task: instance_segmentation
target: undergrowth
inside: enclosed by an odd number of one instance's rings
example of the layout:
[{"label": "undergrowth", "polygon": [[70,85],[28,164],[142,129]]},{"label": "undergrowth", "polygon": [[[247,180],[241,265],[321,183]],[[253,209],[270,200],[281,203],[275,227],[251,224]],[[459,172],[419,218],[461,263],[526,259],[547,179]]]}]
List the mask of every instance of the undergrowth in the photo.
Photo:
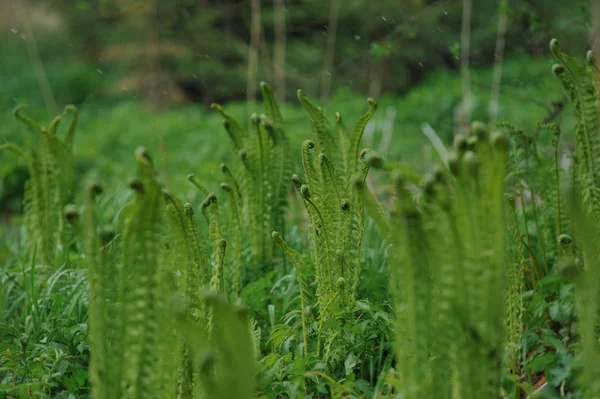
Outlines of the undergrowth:
[{"label": "undergrowth", "polygon": [[[236,155],[231,168],[221,165],[223,197],[209,190],[211,183],[188,175],[200,196],[175,195],[162,180],[169,177],[142,146],[135,151],[136,173],[128,182],[129,191],[118,198],[94,177],[83,190],[75,184],[72,142],[77,120],[76,109],[68,107],[73,116],[63,140],[57,137],[58,117],[46,129],[18,109],[15,114],[37,134],[39,143],[21,148],[7,143],[1,147],[24,158],[29,174],[26,190],[24,235],[5,239],[14,252],[2,270],[0,392],[7,397],[181,398],[378,397],[425,398],[600,398],[600,275],[597,225],[600,217],[599,169],[598,69],[590,52],[586,65],[560,51],[555,40],[550,47],[560,63],[551,68],[565,90],[576,120],[573,152],[559,127],[549,122],[529,132],[507,123],[473,123],[469,134],[456,136],[448,156],[440,155],[441,164],[424,175],[405,162],[392,161],[369,149],[360,150],[361,137],[377,106],[374,99],[352,129],[346,126],[338,112],[333,123],[299,90],[298,96],[313,129],[300,148],[301,165],[292,164],[284,121],[268,84],[261,85],[265,115],[252,114],[246,127],[217,105]],[[289,223],[294,203],[287,194],[294,190],[305,213],[296,226]],[[387,287],[364,289],[373,269],[384,275]],[[381,245],[363,250],[367,240]]]}]

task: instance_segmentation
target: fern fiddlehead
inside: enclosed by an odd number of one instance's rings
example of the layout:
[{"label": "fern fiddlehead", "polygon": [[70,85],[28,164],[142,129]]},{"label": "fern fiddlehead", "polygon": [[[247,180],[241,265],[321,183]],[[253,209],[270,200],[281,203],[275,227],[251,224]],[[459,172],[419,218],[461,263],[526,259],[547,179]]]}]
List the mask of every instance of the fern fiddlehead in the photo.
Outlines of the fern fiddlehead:
[{"label": "fern fiddlehead", "polygon": [[[263,99],[264,115],[251,114],[249,129],[244,128],[241,124],[225,112],[219,104],[212,105],[224,118],[224,124],[240,163],[235,179],[226,173],[227,184],[240,195],[242,200],[235,205],[241,214],[247,215],[247,220],[240,220],[242,224],[248,228],[253,254],[257,262],[268,265],[272,263],[276,244],[268,238],[272,230],[283,231],[283,214],[287,205],[287,193],[285,176],[289,173],[290,166],[287,139],[284,133],[282,116],[269,85],[263,82],[260,84]],[[235,188],[232,183],[232,179],[236,181]]]}]

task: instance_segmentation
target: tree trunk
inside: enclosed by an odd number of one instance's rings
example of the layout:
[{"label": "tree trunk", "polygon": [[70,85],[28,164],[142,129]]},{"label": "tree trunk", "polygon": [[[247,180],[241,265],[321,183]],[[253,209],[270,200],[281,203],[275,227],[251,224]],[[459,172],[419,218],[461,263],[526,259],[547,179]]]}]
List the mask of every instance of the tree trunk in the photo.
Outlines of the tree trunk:
[{"label": "tree trunk", "polygon": [[470,129],[472,102],[469,66],[470,48],[471,22],[472,4],[472,0],[463,0],[462,24],[461,33],[461,63],[460,67],[462,82],[462,100],[457,113],[459,119],[456,124],[459,133],[465,134],[469,134]]},{"label": "tree trunk", "polygon": [[330,9],[328,31],[326,41],[326,49],[324,57],[321,85],[321,101],[325,101],[329,98],[331,89],[332,71],[334,59],[338,20],[339,14],[340,0],[332,0]]},{"label": "tree trunk", "polygon": [[490,101],[489,108],[489,123],[491,124],[495,123],[498,115],[499,107],[499,97],[502,73],[505,43],[505,36],[507,25],[507,14],[506,10],[508,6],[508,0],[501,2],[499,9],[498,27],[495,51],[495,60],[492,80]]},{"label": "tree trunk", "polygon": [[257,86],[256,82],[258,67],[258,56],[260,41],[261,27],[260,4],[260,0],[251,0],[250,4],[251,8],[251,27],[250,43],[248,57],[248,69],[247,92],[247,96],[248,108],[250,112],[254,112]]},{"label": "tree trunk", "polygon": [[591,16],[592,30],[591,34],[590,43],[592,50],[597,59],[600,57],[600,0],[591,0]]},{"label": "tree trunk", "polygon": [[285,15],[285,7],[284,0],[274,0],[274,13],[275,35],[274,62],[275,89],[278,102],[282,105],[285,100],[285,66],[286,38]]}]

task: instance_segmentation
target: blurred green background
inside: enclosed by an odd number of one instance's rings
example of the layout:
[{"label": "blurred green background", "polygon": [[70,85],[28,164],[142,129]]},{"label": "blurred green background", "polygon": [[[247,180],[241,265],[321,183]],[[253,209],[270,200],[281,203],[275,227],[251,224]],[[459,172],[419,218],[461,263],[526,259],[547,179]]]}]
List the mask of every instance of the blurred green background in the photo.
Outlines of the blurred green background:
[{"label": "blurred green background", "polygon": [[[228,111],[243,121],[251,110],[260,111],[260,104],[253,102],[252,88],[262,79],[271,83],[281,101],[294,156],[298,156],[301,141],[310,136],[309,120],[298,106],[294,92],[300,87],[321,104],[328,116],[339,110],[350,121],[366,108],[366,96],[377,98],[380,107],[365,133],[363,143],[395,159],[403,158],[426,170],[435,160],[435,152],[421,131],[421,125],[428,122],[446,144],[452,141],[456,111],[462,100],[461,51],[462,1],[388,0],[37,0],[3,0],[0,5],[0,141],[22,143],[32,136],[11,114],[17,104],[29,104],[28,113],[46,123],[67,104],[77,104],[81,114],[75,144],[81,180],[91,172],[123,180],[133,173],[133,152],[138,145],[146,145],[159,161],[171,189],[186,192],[185,176],[192,172],[216,189],[220,175],[218,164],[231,158],[231,149],[219,116],[209,108],[212,102],[224,103]],[[487,121],[500,15],[507,16],[498,121],[510,120],[516,127],[529,130],[550,118],[568,127],[572,123],[569,110],[561,112],[562,90],[550,73],[551,59],[547,45],[551,37],[557,37],[565,50],[582,56],[591,45],[589,1],[534,0],[510,1],[472,1],[469,55],[473,118]],[[20,211],[24,168],[11,154],[0,153],[0,207],[3,213]],[[250,68],[252,48],[256,50],[256,68]]]}]

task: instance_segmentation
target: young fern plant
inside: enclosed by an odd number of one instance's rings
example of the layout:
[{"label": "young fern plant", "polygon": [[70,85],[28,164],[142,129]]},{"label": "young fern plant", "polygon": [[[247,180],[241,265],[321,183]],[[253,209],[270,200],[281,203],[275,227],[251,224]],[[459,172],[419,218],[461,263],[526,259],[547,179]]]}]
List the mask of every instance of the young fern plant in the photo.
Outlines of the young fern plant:
[{"label": "young fern plant", "polygon": [[[573,173],[572,189],[570,195],[573,205],[573,226],[575,241],[569,236],[562,233],[558,242],[563,248],[562,253],[564,260],[563,268],[571,271],[576,277],[577,297],[582,348],[582,364],[583,368],[581,382],[584,397],[600,397],[600,246],[600,231],[597,226],[600,221],[600,159],[598,155],[600,148],[600,117],[598,107],[599,95],[598,67],[591,51],[587,53],[585,66],[575,58],[560,51],[557,40],[553,39],[549,46],[559,62],[552,67],[552,71],[562,84],[566,95],[572,107],[576,122],[574,133],[575,143],[575,158]],[[581,259],[575,256],[577,246],[581,251]]]},{"label": "young fern plant", "polygon": [[[566,178],[560,168],[559,149],[560,129],[555,125],[541,125],[536,134],[528,134],[506,123],[496,125],[507,132],[510,139],[510,147],[506,178],[507,190],[511,192],[510,197],[516,202],[509,205],[513,208],[520,207],[520,212],[516,212],[508,219],[512,229],[519,234],[515,235],[514,246],[524,247],[525,271],[529,287],[535,287],[540,279],[548,275],[557,260],[558,253],[557,238],[560,234],[569,232],[570,225],[568,216],[561,203],[561,186]],[[538,141],[544,132],[552,133],[552,144],[551,151],[540,147]],[[522,232],[523,239],[519,238]]]},{"label": "young fern plant", "polygon": [[[212,105],[224,118],[224,125],[237,155],[234,176],[226,165],[221,166],[226,179],[223,188],[228,194],[231,210],[231,226],[232,244],[236,247],[235,253],[241,252],[242,240],[238,230],[239,226],[243,226],[248,231],[253,254],[257,263],[270,265],[276,255],[276,245],[270,238],[271,231],[284,231],[284,214],[287,204],[287,177],[290,173],[291,164],[288,154],[288,141],[284,132],[282,115],[275,101],[272,89],[266,82],[260,84],[264,107],[264,114],[260,115],[254,114],[250,116],[249,130],[225,112],[219,104]],[[238,281],[240,277],[234,274],[234,280]],[[242,262],[236,258],[235,264]]]},{"label": "young fern plant", "polygon": [[[232,277],[227,281],[226,277],[225,262],[225,258],[227,243],[223,236],[218,204],[217,198],[216,194],[207,190],[193,175],[189,175],[188,179],[200,192],[206,196],[201,206],[203,216],[207,224],[211,251],[211,272],[203,274],[206,276],[210,275],[208,282],[204,281],[213,293],[218,294],[222,294],[228,297],[237,298],[239,288],[239,281]],[[191,223],[193,219],[193,212],[191,204],[185,204],[186,212]],[[234,262],[233,266],[241,268],[241,262]],[[240,275],[239,269],[228,274]],[[198,252],[206,253],[206,249],[197,249]],[[193,221],[196,234],[198,230],[198,226]],[[206,246],[198,241],[197,246]],[[235,280],[238,284],[232,283]],[[193,238],[191,242],[196,241]]]},{"label": "young fern plant", "polygon": [[[59,249],[64,248],[67,244],[64,237],[65,229],[64,220],[62,216],[64,207],[73,201],[75,180],[74,175],[73,141],[77,120],[77,109],[71,105],[67,105],[62,115],[55,117],[47,127],[42,126],[36,121],[23,113],[24,106],[19,106],[14,110],[14,115],[34,132],[38,138],[36,145],[28,143],[22,148],[12,144],[0,144],[0,150],[10,151],[25,160],[29,174],[29,178],[25,184],[25,195],[24,202],[25,224],[29,237],[29,243],[37,248],[37,257],[39,262],[45,264],[52,264]],[[58,138],[57,131],[58,127],[64,116],[71,113],[71,119],[66,133],[62,139]]]},{"label": "young fern plant", "polygon": [[[579,198],[574,205],[574,222],[581,252],[581,258],[574,256],[572,251],[564,251],[565,258],[562,265],[563,272],[568,271],[570,276],[575,276],[577,305],[578,310],[581,350],[580,365],[582,369],[578,383],[582,388],[584,398],[600,397],[600,239],[600,229],[596,220],[588,217],[583,204]],[[572,244],[572,239],[568,236],[562,236],[560,242]],[[583,270],[580,264],[583,263]]]},{"label": "young fern plant", "polygon": [[[423,178],[419,188],[412,178],[375,155],[367,156],[365,162],[392,171],[395,189],[395,197],[389,218],[383,217],[374,199],[359,180],[356,184],[361,190],[367,207],[391,244],[388,254],[391,272],[391,290],[395,299],[397,339],[396,344],[397,369],[400,375],[400,390],[403,398],[495,398],[500,396],[501,357],[504,341],[503,311],[506,292],[505,247],[503,180],[507,154],[507,138],[499,133],[491,134],[479,124],[475,124],[473,138],[458,140],[456,151],[449,158],[449,171],[441,168]],[[418,195],[419,202],[415,202],[415,189]]]},{"label": "young fern plant", "polygon": [[232,398],[249,399],[254,397],[255,382],[258,370],[256,357],[254,336],[248,328],[249,317],[244,309],[228,303],[224,298],[210,293],[204,293],[202,299],[210,313],[214,315],[211,330],[197,324],[190,315],[183,301],[175,301],[173,308],[177,326],[183,340],[189,349],[190,360],[188,366],[192,371],[195,377],[189,391],[180,391],[177,398]]},{"label": "young fern plant", "polygon": [[[126,207],[123,231],[118,234],[110,227],[98,228],[94,211],[95,198],[103,191],[98,184],[91,185],[86,192],[84,246],[88,265],[89,307],[91,358],[90,372],[93,398],[145,398],[156,397],[192,399],[204,392],[205,397],[250,397],[254,386],[256,356],[254,327],[249,318],[219,297],[225,289],[222,279],[225,242],[220,233],[215,194],[209,194],[201,207],[208,223],[213,255],[212,261],[210,246],[200,233],[190,204],[183,205],[162,189],[157,180],[150,156],[144,148],[135,151],[139,174],[128,182],[135,194],[131,203]],[[234,394],[234,396],[214,396],[215,393]],[[165,245],[163,249],[155,244],[164,240]],[[180,274],[184,275],[179,282],[175,277]]]},{"label": "young fern plant", "polygon": [[[222,235],[216,194],[208,192],[203,185],[192,176],[187,177],[206,197],[201,206],[202,212],[208,227],[208,241],[200,234],[198,224],[195,219],[192,205],[187,203],[182,206],[178,200],[165,193],[167,200],[167,216],[170,229],[166,236],[169,247],[167,258],[173,260],[175,270],[184,271],[184,277],[180,283],[180,299],[175,312],[178,328],[179,360],[177,398],[210,397],[249,397],[252,391],[256,358],[260,341],[260,329],[250,317],[243,318],[244,312],[227,303],[226,298],[233,302],[237,300],[237,287],[225,278],[228,273],[224,268],[226,243]],[[249,352],[246,344],[249,339],[251,343]],[[228,360],[218,360],[223,355]]]},{"label": "young fern plant", "polygon": [[[364,229],[364,208],[361,198],[357,195],[352,180],[356,178],[364,181],[368,172],[368,166],[359,162],[358,148],[364,128],[376,108],[376,101],[368,99],[369,108],[352,130],[346,128],[339,114],[336,114],[336,123],[333,127],[327,120],[320,109],[311,104],[305,94],[299,90],[298,97],[311,119],[315,141],[307,140],[302,144],[302,159],[304,170],[304,179],[294,174],[291,179],[305,205],[309,220],[309,240],[314,271],[305,265],[300,255],[285,242],[278,231],[273,232],[274,240],[290,258],[295,268],[300,290],[303,351],[307,354],[309,330],[306,313],[307,306],[311,303],[310,275],[314,273],[316,284],[316,297],[319,313],[316,331],[316,351],[318,357],[322,355],[325,322],[340,311],[347,314],[355,304],[360,273],[360,258]],[[328,336],[329,342],[327,347],[331,349],[335,334]],[[313,154],[316,149],[319,153],[315,160]],[[361,156],[367,153],[366,149]]]},{"label": "young fern plant", "polygon": [[138,169],[137,177],[131,179],[129,185],[135,194],[125,216],[123,231],[118,235],[110,228],[97,229],[94,213],[94,199],[101,191],[101,187],[95,184],[89,187],[86,194],[86,209],[84,237],[84,245],[88,267],[89,302],[92,397],[97,398],[112,398],[116,397],[145,398],[155,395],[167,397],[175,382],[175,359],[172,354],[175,348],[174,330],[167,327],[173,325],[168,300],[173,288],[169,270],[161,266],[159,246],[155,245],[160,236],[164,214],[163,194],[157,181],[150,157],[145,149],[140,148],[135,152]]},{"label": "young fern plant", "polygon": [[[305,204],[309,219],[309,239],[317,283],[317,296],[321,309],[325,309],[334,296],[338,296],[339,302],[347,306],[351,305],[357,298],[358,281],[360,273],[360,257],[364,232],[364,209],[361,199],[356,193],[352,182],[355,177],[364,181],[368,172],[368,166],[359,162],[359,148],[361,136],[368,121],[376,109],[376,101],[368,99],[369,108],[353,129],[347,129],[340,115],[336,113],[336,122],[333,127],[320,110],[310,103],[306,95],[300,90],[297,95],[311,119],[315,141],[307,140],[302,144],[302,159],[304,170],[304,178],[293,174],[292,181]],[[369,151],[364,149],[360,156],[364,156]]]},{"label": "young fern plant", "polygon": [[[508,210],[506,217],[508,232],[507,248],[509,255],[508,283],[506,301],[506,315],[505,319],[507,350],[505,364],[509,374],[520,375],[522,363],[522,340],[524,328],[523,316],[525,312],[523,296],[526,289],[535,288],[540,280],[557,270],[556,266],[561,260],[561,250],[559,236],[572,233],[572,224],[561,197],[562,188],[568,179],[560,165],[560,128],[554,124],[540,125],[534,134],[530,134],[520,130],[507,123],[500,123],[495,126],[505,131],[510,139],[505,181]],[[540,143],[540,138],[547,133],[551,134],[551,146],[545,149]]]},{"label": "young fern plant", "polygon": [[598,154],[600,150],[600,116],[598,110],[598,83],[596,75],[598,70],[592,51],[588,51],[585,67],[577,59],[562,52],[559,47],[557,39],[553,39],[549,47],[560,63],[552,66],[552,71],[562,84],[566,95],[572,106],[576,122],[574,133],[576,159],[574,175],[575,179],[574,183],[575,191],[581,193],[581,198],[586,212],[596,220],[600,220],[600,158]]},{"label": "young fern plant", "polygon": [[187,301],[187,307],[192,318],[197,321],[206,321],[206,311],[200,298],[202,290],[208,288],[212,272],[210,261],[210,249],[207,241],[204,236],[200,233],[200,229],[195,217],[192,204],[187,203],[183,204],[164,190],[167,205],[166,210],[166,218],[168,229],[166,233],[165,254],[173,269],[179,272],[182,277],[178,284]]}]

